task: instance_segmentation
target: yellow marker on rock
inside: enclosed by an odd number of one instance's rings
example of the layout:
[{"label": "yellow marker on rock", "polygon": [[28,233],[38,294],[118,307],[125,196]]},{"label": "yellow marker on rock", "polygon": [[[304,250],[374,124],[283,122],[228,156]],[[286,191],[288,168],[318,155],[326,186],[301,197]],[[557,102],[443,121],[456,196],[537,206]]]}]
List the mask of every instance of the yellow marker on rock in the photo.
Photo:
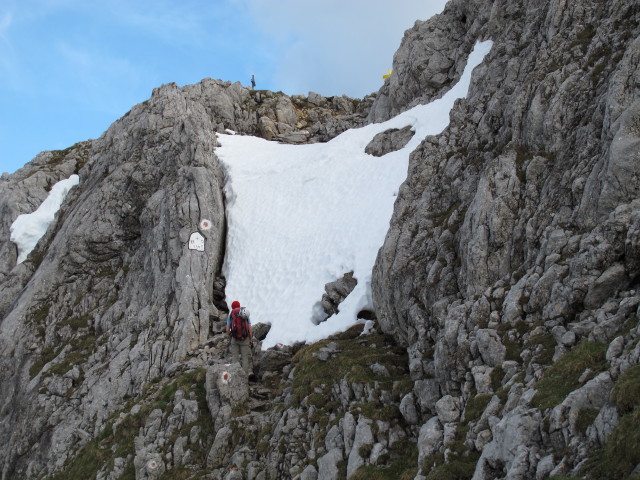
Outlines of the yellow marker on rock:
[{"label": "yellow marker on rock", "polygon": [[383,75],[382,78],[385,79],[389,78],[391,76],[392,72],[391,70],[387,69],[387,74]]}]

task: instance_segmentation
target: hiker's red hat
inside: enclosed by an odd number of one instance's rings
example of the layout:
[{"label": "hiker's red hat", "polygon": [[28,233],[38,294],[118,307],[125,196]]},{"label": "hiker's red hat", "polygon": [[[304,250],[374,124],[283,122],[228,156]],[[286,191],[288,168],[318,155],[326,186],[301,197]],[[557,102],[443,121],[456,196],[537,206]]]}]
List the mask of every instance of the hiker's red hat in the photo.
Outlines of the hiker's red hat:
[{"label": "hiker's red hat", "polygon": [[240,308],[240,302],[236,300],[237,301],[233,301],[231,305],[232,309]]}]

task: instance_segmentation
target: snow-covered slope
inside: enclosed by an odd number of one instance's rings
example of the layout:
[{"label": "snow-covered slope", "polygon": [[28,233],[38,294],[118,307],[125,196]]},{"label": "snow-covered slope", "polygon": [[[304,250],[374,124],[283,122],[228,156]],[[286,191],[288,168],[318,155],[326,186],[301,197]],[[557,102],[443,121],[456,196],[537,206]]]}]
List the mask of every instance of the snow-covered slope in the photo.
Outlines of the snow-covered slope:
[{"label": "snow-covered slope", "polygon": [[[462,78],[445,96],[427,105],[420,105],[385,122],[347,131],[328,143],[304,145],[285,145],[249,136],[221,135],[218,155],[227,167],[229,180],[226,186],[228,225],[228,240],[224,271],[227,281],[226,293],[229,301],[237,299],[251,311],[252,322],[271,322],[272,328],[262,348],[299,341],[314,341],[351,326],[362,309],[372,308],[370,278],[377,252],[384,241],[398,188],[406,177],[409,155],[426,136],[440,133],[449,124],[449,113],[456,98],[466,97],[473,68],[480,64],[493,43],[487,42],[478,43],[470,55]],[[325,285],[352,270],[359,284],[340,306],[340,312],[319,325],[314,324]],[[365,148],[375,135],[386,130],[411,126],[416,134],[403,149],[378,157],[365,154]]]}]

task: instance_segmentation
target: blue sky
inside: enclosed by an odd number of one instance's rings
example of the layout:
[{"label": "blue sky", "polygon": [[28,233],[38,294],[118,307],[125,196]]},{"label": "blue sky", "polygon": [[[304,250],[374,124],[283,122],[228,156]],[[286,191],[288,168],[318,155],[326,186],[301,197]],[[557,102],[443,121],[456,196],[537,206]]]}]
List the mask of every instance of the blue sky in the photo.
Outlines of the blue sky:
[{"label": "blue sky", "polygon": [[253,73],[259,89],[279,90],[289,94],[317,92],[327,96],[344,94],[359,98],[377,90],[406,29],[442,10],[447,0],[395,0],[391,2],[379,0],[172,0],[0,0],[0,172],[17,170],[42,150],[64,149],[79,141],[97,137],[135,104],[146,100],[154,87],[170,82],[187,85],[208,77],[241,82],[247,86]]}]

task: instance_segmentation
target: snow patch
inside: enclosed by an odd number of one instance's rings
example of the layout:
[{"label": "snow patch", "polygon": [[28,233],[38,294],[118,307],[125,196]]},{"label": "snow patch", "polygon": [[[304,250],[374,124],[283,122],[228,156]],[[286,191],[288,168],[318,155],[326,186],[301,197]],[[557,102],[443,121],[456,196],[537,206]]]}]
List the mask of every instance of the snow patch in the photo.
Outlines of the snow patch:
[{"label": "snow patch", "polygon": [[38,208],[37,210],[29,214],[25,214],[19,215],[13,223],[10,228],[11,235],[10,240],[16,244],[18,248],[18,255],[17,264],[21,263],[28,257],[29,253],[33,250],[40,239],[46,232],[63,202],[70,189],[79,183],[79,176],[74,174],[70,178],[57,182],[52,188],[48,196]]},{"label": "snow patch", "polygon": [[[227,280],[226,297],[249,305],[252,311],[252,323],[269,323],[273,326],[263,343],[263,348],[300,341],[313,342],[347,328],[357,322],[357,313],[364,309],[373,309],[371,294],[371,274],[377,253],[385,238],[399,187],[406,177],[410,154],[426,136],[440,133],[449,124],[449,113],[456,99],[467,96],[472,71],[490,50],[492,41],[477,43],[459,82],[441,98],[427,105],[420,105],[385,122],[347,131],[325,144],[293,145],[281,144],[250,136],[219,135],[221,146],[216,152],[227,168],[228,178],[225,188],[228,220],[227,253],[223,270]],[[324,285],[351,271],[359,283],[339,306],[340,312],[319,325],[313,324],[314,309],[324,292]],[[402,128],[408,125],[417,133],[403,149],[378,157],[368,155],[363,150],[376,134],[391,128]]]}]

